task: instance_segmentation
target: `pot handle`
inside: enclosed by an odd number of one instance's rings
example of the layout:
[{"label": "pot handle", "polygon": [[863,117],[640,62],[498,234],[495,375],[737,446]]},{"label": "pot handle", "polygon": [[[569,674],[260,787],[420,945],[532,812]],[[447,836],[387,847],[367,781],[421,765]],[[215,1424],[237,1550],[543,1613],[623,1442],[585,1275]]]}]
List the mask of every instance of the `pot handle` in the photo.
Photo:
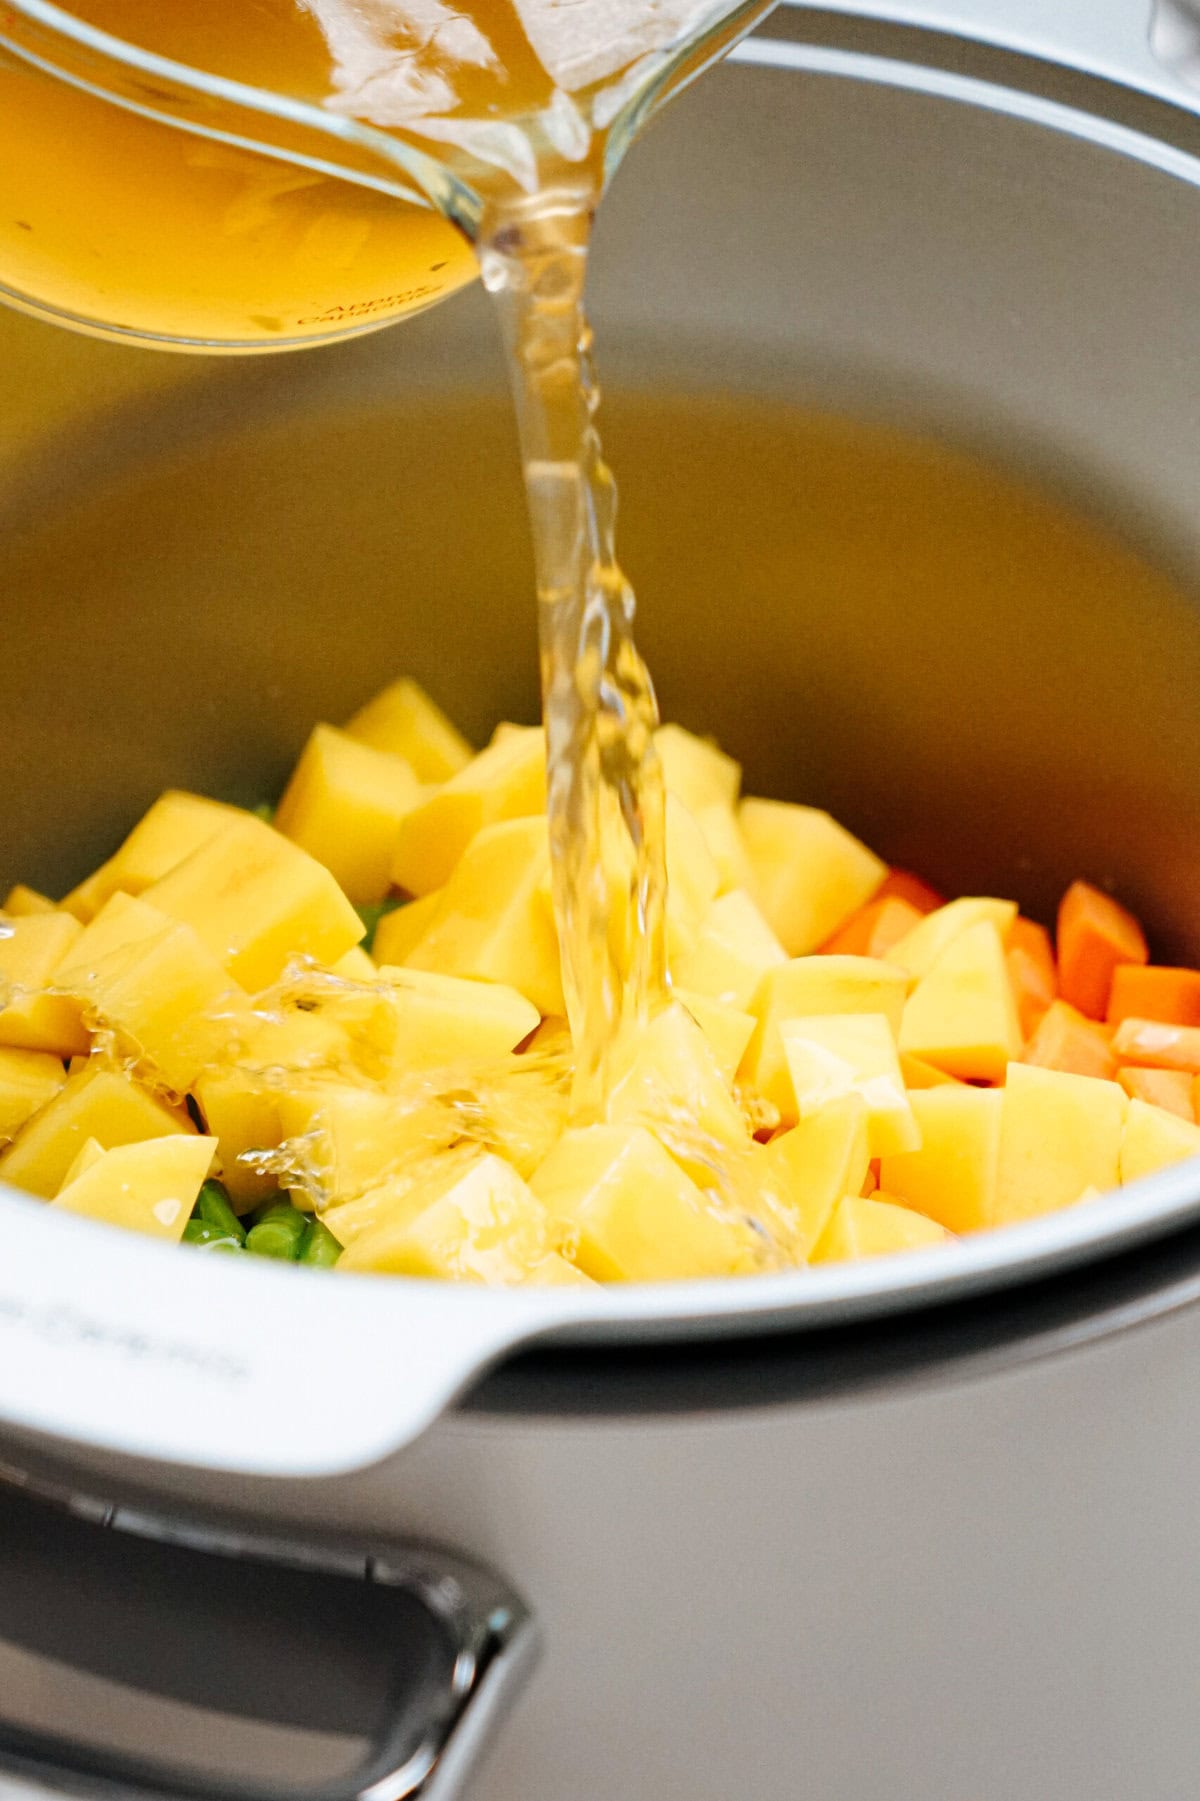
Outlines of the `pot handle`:
[{"label": "pot handle", "polygon": [[0,1490],[0,1797],[120,1797],[125,1801],[438,1801],[455,1801],[479,1753],[522,1685],[535,1651],[535,1631],[522,1601],[491,1573],[450,1555],[406,1544],[351,1554],[166,1528],[138,1514],[80,1503],[52,1504]]}]

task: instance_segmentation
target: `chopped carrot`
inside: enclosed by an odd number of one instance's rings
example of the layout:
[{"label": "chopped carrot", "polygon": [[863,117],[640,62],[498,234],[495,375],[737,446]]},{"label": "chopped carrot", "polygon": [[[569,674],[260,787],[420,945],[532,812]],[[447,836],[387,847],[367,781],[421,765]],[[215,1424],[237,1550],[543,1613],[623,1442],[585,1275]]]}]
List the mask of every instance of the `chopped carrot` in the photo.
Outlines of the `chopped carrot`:
[{"label": "chopped carrot", "polygon": [[1017,1004],[1022,1031],[1026,1037],[1031,1036],[1057,994],[1057,972],[1049,933],[1034,921],[1019,916],[1010,929],[1007,941],[1007,962]]},{"label": "chopped carrot", "polygon": [[1113,1040],[1113,1048],[1119,1063],[1162,1069],[1200,1073],[1200,1028],[1180,1026],[1137,1018],[1127,1018],[1118,1025]]},{"label": "chopped carrot", "polygon": [[894,897],[905,900],[922,914],[933,912],[945,904],[945,897],[919,877],[907,871],[893,868],[875,894],[875,899]]},{"label": "chopped carrot", "polygon": [[901,1071],[906,1088],[917,1090],[946,1085],[963,1085],[959,1079],[944,1072],[922,1058],[900,1052]]},{"label": "chopped carrot", "polygon": [[1109,1029],[1086,1018],[1075,1008],[1063,1000],[1054,1000],[1045,1012],[1025,1051],[1023,1063],[1075,1074],[1113,1079],[1117,1066]]},{"label": "chopped carrot", "polygon": [[1193,1089],[1195,1078],[1183,1071],[1128,1067],[1118,1068],[1117,1079],[1130,1097],[1158,1106],[1190,1121],[1195,1121]]},{"label": "chopped carrot", "polygon": [[1108,1023],[1116,1025],[1126,1018],[1135,1017],[1191,1027],[1200,1026],[1200,970],[1185,968],[1148,967],[1136,965],[1121,965],[1114,973],[1107,1012]]},{"label": "chopped carrot", "polygon": [[853,915],[821,948],[824,953],[857,955],[885,959],[888,951],[924,916],[914,905],[896,896],[886,896],[872,901]]},{"label": "chopped carrot", "polygon": [[1087,882],[1075,881],[1064,895],[1058,914],[1058,952],[1059,986],[1062,997],[1089,1017],[1100,1021],[1105,1017],[1115,970],[1123,964],[1145,965],[1148,961],[1148,947],[1139,922],[1117,902]]}]

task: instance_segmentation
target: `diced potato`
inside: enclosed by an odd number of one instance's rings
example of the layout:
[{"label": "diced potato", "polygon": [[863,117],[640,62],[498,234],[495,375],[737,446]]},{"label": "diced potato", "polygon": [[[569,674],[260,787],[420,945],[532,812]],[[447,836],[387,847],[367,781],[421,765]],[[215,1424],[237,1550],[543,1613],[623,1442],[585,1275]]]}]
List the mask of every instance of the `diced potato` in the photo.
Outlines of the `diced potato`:
[{"label": "diced potato", "polygon": [[1004,939],[1017,917],[1018,909],[1015,902],[984,897],[964,897],[950,902],[928,914],[891,948],[888,959],[918,977],[926,976],[957,937],[980,924],[990,923]]},{"label": "diced potato", "polygon": [[50,1204],[56,1209],[178,1243],[210,1167],[217,1143],[209,1137],[170,1135],[106,1150],[61,1189]]},{"label": "diced potato", "polygon": [[609,1096],[608,1115],[613,1124],[644,1125],[657,1132],[688,1174],[703,1185],[711,1181],[714,1161],[720,1162],[723,1153],[744,1151],[749,1143],[749,1128],[702,1030],[678,1002],[663,1010],[637,1037],[624,1070]]},{"label": "diced potato", "polygon": [[386,1226],[390,1230],[406,1225],[478,1163],[482,1150],[477,1144],[462,1143],[410,1160],[402,1169],[345,1200],[339,1200],[321,1212],[322,1221],[344,1247]]},{"label": "diced potato", "polygon": [[1154,1105],[1135,1098],[1129,1102],[1121,1143],[1119,1162],[1121,1183],[1129,1183],[1200,1154],[1200,1126]]},{"label": "diced potato", "polygon": [[1192,1124],[1196,1119],[1193,1092],[1195,1078],[1187,1072],[1134,1067],[1117,1068],[1116,1078],[1130,1098],[1136,1098],[1173,1113]]},{"label": "diced potato", "polygon": [[144,893],[147,902],[194,929],[240,985],[253,993],[274,983],[291,957],[307,956],[324,965],[331,964],[362,939],[364,928],[354,909],[326,868],[271,827],[249,815],[230,821]]},{"label": "diced potato", "polygon": [[392,861],[392,880],[413,895],[423,896],[446,883],[468,843],[486,826],[546,811],[545,737],[539,728],[518,728],[480,753],[403,819]]},{"label": "diced potato", "polygon": [[333,1080],[312,1079],[280,1091],[277,1102],[282,1139],[295,1142],[304,1162],[303,1176],[289,1184],[295,1198],[314,1194],[326,1201],[352,1197],[400,1172],[408,1159],[418,1159],[450,1144],[460,1131],[452,1110],[420,1095],[402,1100],[375,1087],[358,1087]]},{"label": "diced potato", "polygon": [[731,811],[738,802],[742,768],[710,739],[702,738],[673,723],[659,726],[654,735],[667,792],[674,794],[694,815],[711,805],[717,805]]},{"label": "diced potato", "polygon": [[195,1131],[185,1111],[171,1108],[125,1074],[88,1063],[68,1077],[59,1094],[30,1119],[0,1158],[0,1180],[47,1199],[56,1193],[80,1148],[91,1137],[108,1149],[173,1133],[190,1134]]},{"label": "diced potato", "polygon": [[74,943],[55,973],[55,984],[80,1004],[85,1016],[115,1033],[122,1053],[150,1068],[142,1072],[178,1094],[187,1093],[202,1070],[216,1059],[233,1031],[231,1019],[247,1007],[247,999],[192,928],[175,920],[143,900],[118,893],[110,899]]},{"label": "diced potato", "polygon": [[9,890],[0,908],[0,912],[11,917],[23,917],[37,914],[52,913],[58,910],[57,903],[45,895],[24,884],[18,883]]},{"label": "diced potato", "polygon": [[407,968],[503,984],[522,993],[541,1014],[563,1014],[564,1006],[559,950],[550,893],[549,856],[546,822],[540,817],[514,819],[482,829],[469,843],[440,893],[440,901],[420,938],[410,946],[404,959]]},{"label": "diced potato", "polygon": [[742,1222],[722,1217],[651,1133],[640,1126],[626,1123],[579,1128],[566,1132],[531,1179],[532,1190],[567,1235],[574,1263],[596,1281],[670,1280],[751,1272],[762,1264],[754,1230]]},{"label": "diced potato", "polygon": [[755,880],[753,864],[735,812],[724,804],[713,804],[699,808],[693,815],[702,834],[718,874],[718,896],[736,891],[749,892],[754,886]]},{"label": "diced potato", "polygon": [[682,1004],[700,1027],[717,1060],[722,1076],[731,1086],[757,1023],[752,1015],[706,996],[693,993],[676,985],[673,990],[675,999]]},{"label": "diced potato", "polygon": [[56,980],[55,972],[81,932],[77,919],[64,911],[0,920],[0,1045],[50,1052],[63,1058],[87,1052],[89,1042],[77,1002],[69,998],[42,992]]},{"label": "diced potato", "polygon": [[341,1268],[505,1286],[525,1285],[558,1249],[559,1238],[544,1208],[518,1174],[499,1157],[485,1153],[413,1218],[405,1210],[355,1239],[343,1252]]},{"label": "diced potato", "polygon": [[426,692],[413,680],[402,678],[389,685],[361,708],[345,726],[347,735],[380,751],[397,754],[406,760],[423,783],[446,781],[467,765],[474,753],[468,742]]},{"label": "diced potato", "polygon": [[672,960],[673,977],[680,987],[695,993],[701,993],[735,1008],[747,1011],[767,970],[786,961],[786,954],[750,894],[738,889],[715,899],[692,947]]},{"label": "diced potato", "polygon": [[1013,1223],[1074,1204],[1089,1188],[1102,1193],[1119,1185],[1119,1158],[1128,1097],[1116,1082],[1015,1063],[1009,1066],[1003,1098],[994,1224]]},{"label": "diced potato", "polygon": [[392,857],[403,818],[422,802],[426,791],[409,764],[401,757],[360,742],[329,725],[318,724],[310,735],[275,814],[274,827],[329,870],[350,901],[368,903],[381,899],[388,892]]},{"label": "diced potato", "polygon": [[21,1049],[0,1048],[0,1144],[10,1140],[27,1121],[58,1094],[67,1079],[62,1061],[54,1054]]},{"label": "diced potato", "polygon": [[237,1210],[244,1212],[268,1196],[279,1186],[275,1175],[258,1172],[239,1160],[245,1152],[276,1149],[284,1136],[279,1117],[277,1091],[258,1071],[238,1067],[206,1071],[195,1085],[195,1097],[208,1132],[216,1138],[219,1174]]},{"label": "diced potato", "polygon": [[88,1138],[75,1156],[63,1179],[59,1192],[73,1182],[108,1154],[102,1144],[94,1138]]},{"label": "diced potato", "polygon": [[802,956],[816,950],[850,914],[866,903],[888,874],[885,864],[822,810],[764,799],[748,798],[742,802],[738,816],[756,878],[756,895],[765,915],[790,957]]},{"label": "diced potato", "polygon": [[991,1226],[995,1207],[1003,1095],[1000,1090],[954,1085],[928,1088],[909,1097],[922,1141],[917,1150],[883,1157],[879,1171],[882,1188],[958,1235]]},{"label": "diced potato", "polygon": [[377,979],[378,967],[373,957],[360,946],[354,946],[336,961],[331,967],[331,973],[347,981],[369,983]]},{"label": "diced potato", "polygon": [[840,1201],[810,1261],[815,1264],[857,1260],[900,1252],[931,1248],[950,1244],[954,1241],[944,1227],[916,1212],[880,1199],[846,1196]]},{"label": "diced potato", "polygon": [[780,1032],[782,1022],[811,1016],[841,1013],[882,1013],[897,1033],[910,983],[906,973],[881,960],[849,955],[820,955],[796,958],[768,968],[750,1004],[758,1023],[742,1064],[739,1078],[774,1104],[787,1124],[797,1118],[793,1088],[787,1069]]},{"label": "diced potato", "polygon": [[422,897],[397,907],[383,916],[377,925],[373,945],[373,958],[377,966],[405,964],[408,956],[435,918],[440,907],[443,890],[439,888]]},{"label": "diced potato", "polygon": [[849,1093],[828,1103],[776,1137],[764,1149],[761,1161],[770,1188],[796,1216],[805,1255],[812,1254],[842,1196],[859,1192],[868,1176],[869,1156],[867,1105],[860,1094]]},{"label": "diced potato", "polygon": [[926,975],[921,978],[905,1006],[899,1034],[899,1049],[961,1078],[1001,1082],[1009,1062],[1021,1054],[1023,1043],[1015,999],[1001,936],[992,922],[984,921],[955,936]]},{"label": "diced potato", "polygon": [[494,1061],[517,1047],[540,1023],[537,1008],[514,988],[502,984],[413,969],[382,966],[379,983],[387,996],[396,1027],[395,1056],[400,1067],[417,1070],[439,1068],[462,1063]]},{"label": "diced potato", "polygon": [[945,1086],[960,1086],[959,1078],[948,1074],[922,1059],[902,1052],[900,1056],[900,1065],[906,1088],[910,1090],[922,1090]]},{"label": "diced potato", "polygon": [[901,1076],[895,1039],[887,1016],[881,1013],[848,1013],[796,1019],[783,1022],[780,1029],[787,1066],[795,1098],[792,1108],[802,1120],[837,1099],[852,1093],[860,1094],[867,1106],[869,1151],[873,1158],[918,1148],[921,1139]]},{"label": "diced potato", "polygon": [[113,856],[65,898],[62,906],[86,924],[116,891],[139,895],[233,820],[246,816],[238,809],[186,791],[168,790],[156,800]]},{"label": "diced potato", "polygon": [[668,952],[671,958],[681,957],[694,944],[715,900],[720,883],[718,871],[699,825],[683,804],[673,795],[667,794],[665,817],[666,869],[668,883],[666,915]]}]

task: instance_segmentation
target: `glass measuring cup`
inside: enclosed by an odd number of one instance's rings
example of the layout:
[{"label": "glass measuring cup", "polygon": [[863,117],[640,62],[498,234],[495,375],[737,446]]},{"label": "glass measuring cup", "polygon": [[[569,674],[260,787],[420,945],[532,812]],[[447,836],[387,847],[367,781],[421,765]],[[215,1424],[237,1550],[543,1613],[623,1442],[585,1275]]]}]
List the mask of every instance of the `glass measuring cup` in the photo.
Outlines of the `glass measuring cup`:
[{"label": "glass measuring cup", "polygon": [[393,88],[385,64],[352,94],[345,78],[346,31],[354,16],[373,11],[391,25],[411,14],[494,19],[511,33],[514,12],[570,70],[570,46],[553,40],[553,0],[484,0],[455,14],[436,0],[371,0],[365,9],[337,0],[171,0],[80,0],[71,12],[41,0],[0,2],[0,299],[78,330],[175,349],[244,352],[294,348],[371,330],[434,304],[478,273],[472,248],[489,182],[499,173],[528,187],[547,148],[566,163],[598,147],[606,182],[646,117],[768,11],[775,0],[584,0],[595,18],[609,20],[608,59],[623,19],[635,52],[610,78],[572,89],[555,81],[525,46],[547,83],[538,107],[514,120],[492,105],[454,145],[439,136],[443,121],[396,103],[394,76],[413,60],[401,33],[392,44]]}]

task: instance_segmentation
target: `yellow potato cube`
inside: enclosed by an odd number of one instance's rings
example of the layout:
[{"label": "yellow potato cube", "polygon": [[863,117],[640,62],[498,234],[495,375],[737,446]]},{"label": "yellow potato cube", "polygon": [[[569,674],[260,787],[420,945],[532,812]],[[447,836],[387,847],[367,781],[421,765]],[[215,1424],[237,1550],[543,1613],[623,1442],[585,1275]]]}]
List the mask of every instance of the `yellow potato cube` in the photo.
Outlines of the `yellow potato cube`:
[{"label": "yellow potato cube", "polygon": [[613,1124],[642,1125],[656,1131],[685,1171],[703,1185],[711,1181],[714,1161],[721,1163],[724,1153],[745,1151],[750,1139],[749,1128],[702,1030],[677,1002],[661,1012],[636,1038],[623,1073],[611,1091],[607,1115]]},{"label": "yellow potato cube", "polygon": [[1127,1105],[1126,1094],[1116,1082],[1013,1063],[1009,1068],[1003,1098],[994,1224],[1006,1225],[1072,1205],[1090,1188],[1102,1192],[1118,1186],[1120,1150]]},{"label": "yellow potato cube", "polygon": [[868,1175],[869,1154],[867,1105],[860,1094],[850,1093],[828,1103],[776,1137],[765,1147],[760,1160],[765,1183],[795,1216],[805,1256],[812,1253],[842,1195],[859,1193]]},{"label": "yellow potato cube", "polygon": [[399,1098],[377,1088],[357,1087],[331,1080],[314,1079],[279,1092],[277,1103],[282,1139],[296,1146],[297,1179],[290,1184],[294,1196],[318,1198],[318,1203],[351,1197],[376,1186],[402,1169],[408,1160],[416,1160],[450,1144],[460,1131],[453,1111],[422,1095]]},{"label": "yellow potato cube", "polygon": [[945,1228],[921,1214],[883,1200],[846,1196],[840,1201],[810,1260],[814,1264],[856,1260],[951,1244],[954,1240]]},{"label": "yellow potato cube", "polygon": [[55,973],[55,984],[79,1003],[86,1019],[115,1033],[120,1050],[138,1064],[149,1064],[146,1079],[153,1077],[178,1094],[187,1093],[202,1070],[216,1059],[234,1029],[234,1019],[248,1005],[246,998],[192,928],[177,921],[143,900],[114,894],[72,946]]},{"label": "yellow potato cube", "polygon": [[364,936],[361,920],[326,868],[268,825],[250,815],[236,817],[144,893],[149,903],[194,929],[238,984],[254,993],[276,981],[290,958],[305,955],[324,965],[332,964]]},{"label": "yellow potato cube", "polygon": [[525,1285],[556,1249],[560,1238],[543,1207],[520,1176],[499,1157],[485,1153],[412,1218],[406,1209],[355,1239],[343,1253],[340,1268],[502,1286]]},{"label": "yellow potato cube", "polygon": [[62,1061],[52,1053],[0,1047],[0,1143],[10,1140],[27,1121],[58,1094],[67,1079]]},{"label": "yellow potato cube", "polygon": [[693,815],[711,805],[718,805],[728,811],[736,806],[740,792],[741,767],[724,753],[713,740],[700,737],[675,724],[669,723],[659,727],[653,736],[667,791],[676,796]]},{"label": "yellow potato cube", "polygon": [[419,1070],[499,1060],[527,1038],[540,1022],[537,1008],[517,990],[503,984],[415,969],[384,966],[380,971],[380,990],[386,997],[396,1036],[391,1050],[401,1068]]},{"label": "yellow potato cube", "polygon": [[921,1139],[900,1071],[895,1039],[887,1016],[882,1013],[847,1013],[785,1020],[780,1027],[786,1061],[794,1094],[793,1110],[801,1120],[847,1094],[859,1093],[867,1105],[869,1146],[872,1158],[918,1148]]},{"label": "yellow potato cube", "polygon": [[373,957],[360,946],[354,946],[330,966],[330,973],[348,981],[362,983],[371,983],[377,979],[378,967]]},{"label": "yellow potato cube", "polygon": [[0,1045],[51,1052],[63,1058],[87,1052],[89,1042],[76,1001],[43,991],[56,984],[56,970],[82,930],[77,920],[64,911],[0,920]]},{"label": "yellow potato cube", "polygon": [[58,910],[55,902],[43,894],[23,884],[16,884],[9,891],[0,907],[0,912],[13,917],[23,917],[37,914],[52,913]]},{"label": "yellow potato cube", "polygon": [[687,1011],[699,1026],[715,1056],[723,1078],[731,1086],[757,1023],[752,1015],[706,996],[694,993],[676,985],[673,990],[674,997]]},{"label": "yellow potato cube", "polygon": [[422,802],[426,791],[406,760],[361,742],[329,725],[316,725],[297,763],[274,817],[275,828],[327,868],[352,902],[371,903],[380,899],[388,892],[392,857],[403,818]]},{"label": "yellow potato cube", "polygon": [[1119,1166],[1121,1183],[1129,1183],[1200,1154],[1200,1126],[1154,1105],[1135,1098],[1129,1101],[1120,1149]]},{"label": "yellow potato cube", "polygon": [[273,1192],[279,1185],[275,1175],[259,1172],[239,1161],[245,1152],[275,1149],[284,1137],[279,1117],[278,1092],[257,1071],[236,1069],[207,1071],[197,1082],[194,1093],[208,1132],[215,1137],[220,1177],[238,1211],[246,1211]]},{"label": "yellow potato cube", "polygon": [[869,900],[888,874],[886,865],[823,810],[771,800],[748,798],[741,803],[738,819],[754,871],[756,896],[767,919],[790,956],[797,957],[813,952],[854,912]]},{"label": "yellow potato cube", "polygon": [[93,1137],[106,1149],[174,1133],[191,1134],[195,1131],[185,1111],[169,1107],[125,1074],[89,1063],[69,1075],[59,1094],[31,1118],[0,1157],[0,1180],[47,1199],[56,1193],[82,1145]]},{"label": "yellow potato cube", "polygon": [[921,977],[905,1007],[899,1033],[899,1049],[960,1078],[1001,1082],[1009,1062],[1021,1055],[1023,1039],[1003,942],[994,924],[984,920],[953,938],[926,976]]},{"label": "yellow potato cube", "polygon": [[714,804],[697,809],[693,815],[702,834],[718,874],[718,896],[739,890],[747,892],[754,888],[755,880],[754,870],[746,843],[734,811],[723,804]]},{"label": "yellow potato cube", "polygon": [[98,1140],[89,1137],[80,1149],[68,1169],[61,1185],[59,1192],[108,1154]]},{"label": "yellow potato cube", "polygon": [[770,966],[763,975],[749,1007],[758,1022],[741,1066],[740,1080],[777,1106],[785,1124],[797,1118],[794,1092],[785,1060],[780,1030],[783,1021],[842,1013],[883,1014],[897,1033],[910,983],[907,974],[886,961],[851,955],[832,954],[797,958]]},{"label": "yellow potato cube", "polygon": [[665,814],[666,869],[668,886],[666,913],[668,951],[672,958],[679,958],[695,943],[716,897],[720,882],[718,871],[699,825],[675,795],[667,794]]},{"label": "yellow potato cube", "polygon": [[881,1159],[880,1187],[958,1235],[991,1226],[995,1206],[1003,1096],[1001,1091],[963,1086],[932,1087],[912,1094],[909,1099],[922,1139],[919,1149]]},{"label": "yellow potato cube", "polygon": [[985,923],[991,924],[1003,940],[1017,917],[1018,908],[1015,902],[985,897],[964,897],[950,902],[926,915],[889,950],[889,960],[918,978],[927,975],[953,942],[966,931]]},{"label": "yellow potato cube", "polygon": [[441,892],[441,901],[421,936],[403,959],[408,968],[504,984],[526,996],[541,1014],[563,1014],[564,1006],[559,950],[550,893],[549,854],[546,821],[538,817],[511,820],[482,829],[466,848]]},{"label": "yellow potato cube", "polygon": [[216,1148],[214,1139],[171,1135],[106,1150],[65,1184],[50,1204],[56,1209],[178,1243],[207,1174]]},{"label": "yellow potato cube", "polygon": [[116,891],[139,895],[233,820],[246,816],[241,810],[189,792],[169,790],[157,799],[112,857],[66,897],[61,905],[87,924]]},{"label": "yellow potato cube", "polygon": [[531,1188],[566,1234],[573,1262],[596,1281],[652,1281],[747,1273],[763,1266],[755,1233],[745,1222],[722,1217],[649,1131],[629,1123],[579,1128],[566,1132],[531,1179]]},{"label": "yellow potato cube", "polygon": [[530,1267],[528,1272],[517,1285],[535,1287],[587,1287],[596,1286],[594,1280],[556,1251],[551,1251]]},{"label": "yellow potato cube", "polygon": [[444,782],[466,766],[474,754],[468,742],[417,682],[404,678],[391,683],[356,713],[344,728],[349,736],[376,749],[404,757],[422,783]]},{"label": "yellow potato cube", "polygon": [[503,739],[495,741],[406,816],[401,825],[392,861],[392,881],[413,895],[422,896],[445,884],[470,841],[486,826],[545,812],[545,739],[539,728],[513,728]]},{"label": "yellow potato cube", "polygon": [[681,988],[708,996],[740,1010],[748,1010],[766,971],[786,961],[786,954],[750,894],[736,889],[715,899],[693,945],[672,961],[672,975]]},{"label": "yellow potato cube", "polygon": [[439,910],[443,890],[438,888],[419,899],[410,901],[385,914],[377,925],[373,945],[373,957],[377,966],[404,964],[412,950],[424,935]]}]

